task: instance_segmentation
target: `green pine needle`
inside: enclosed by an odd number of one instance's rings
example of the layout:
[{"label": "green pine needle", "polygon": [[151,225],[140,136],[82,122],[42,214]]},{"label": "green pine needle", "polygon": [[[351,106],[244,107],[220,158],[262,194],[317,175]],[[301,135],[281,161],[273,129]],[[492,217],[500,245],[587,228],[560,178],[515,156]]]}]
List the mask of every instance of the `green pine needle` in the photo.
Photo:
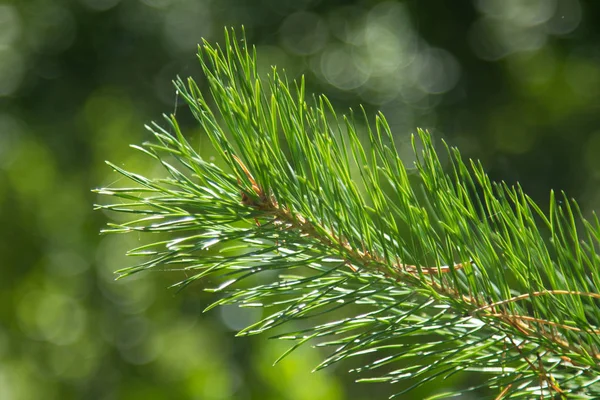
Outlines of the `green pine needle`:
[{"label": "green pine needle", "polygon": [[397,152],[394,137],[384,116],[378,113],[363,145],[354,118],[368,119],[365,114],[338,117],[328,99],[322,95],[306,102],[304,81],[289,83],[274,67],[269,77],[257,76],[256,53],[227,29],[224,47],[204,43],[198,54],[209,88],[203,91],[192,79],[175,81],[175,86],[221,158],[218,165],[203,159],[182,133],[174,115],[167,118],[167,127],[148,126],[156,141],[133,147],[163,164],[167,177],[160,179],[145,177],[108,164],[136,185],[129,188],[96,190],[116,201],[96,208],[133,214],[128,222],[110,224],[106,232],[164,232],[162,240],[132,250],[129,254],[145,258],[138,265],[118,271],[121,277],[152,269],[186,270],[188,277],[176,285],[179,289],[212,275],[222,283],[210,290],[221,295],[214,305],[263,306],[269,316],[239,332],[240,336],[260,333],[300,319],[304,330],[275,336],[297,342],[290,351],[307,342],[330,349],[317,370],[354,357],[362,363],[353,369],[363,382],[409,382],[398,395],[431,382],[447,379],[460,372],[477,372],[478,384],[431,398],[446,398],[487,387],[493,398],[599,398],[600,349],[599,264],[600,223],[594,214],[590,221],[583,218],[577,204],[562,194],[559,202],[551,192],[549,212],[545,212],[518,187],[490,182],[480,162],[463,162],[457,149],[444,147],[448,160],[443,166],[428,133],[421,131],[413,139],[416,167],[409,172]]}]

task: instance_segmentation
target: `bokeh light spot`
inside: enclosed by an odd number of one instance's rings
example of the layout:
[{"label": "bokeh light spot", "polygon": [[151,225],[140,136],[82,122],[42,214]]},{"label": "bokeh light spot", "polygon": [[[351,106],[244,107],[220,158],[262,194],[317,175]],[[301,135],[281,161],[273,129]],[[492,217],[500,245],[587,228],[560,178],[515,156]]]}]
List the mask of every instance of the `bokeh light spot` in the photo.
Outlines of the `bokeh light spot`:
[{"label": "bokeh light spot", "polygon": [[572,32],[580,24],[582,16],[581,6],[577,0],[477,0],[475,3],[482,16],[479,20],[474,23],[469,36],[471,47],[480,58],[492,61],[500,59],[515,52],[530,51],[541,49],[547,42],[548,35],[562,35]]},{"label": "bokeh light spot", "polygon": [[478,0],[476,3],[478,9],[482,12],[493,18],[508,20],[515,24],[526,26],[531,26],[543,23],[549,20],[555,12],[557,4],[557,0]]},{"label": "bokeh light spot", "polygon": [[353,57],[347,45],[339,44],[328,46],[326,50],[322,53],[320,61],[320,70],[323,76],[328,83],[340,89],[349,90],[357,88],[366,82],[369,77],[369,74],[366,68],[357,68],[357,59]]},{"label": "bokeh light spot", "polygon": [[17,304],[17,314],[19,318],[22,331],[30,338],[49,342],[61,346],[72,344],[80,338],[86,327],[86,314],[80,303],[50,286],[45,289],[34,289],[27,291]]},{"label": "bokeh light spot", "polygon": [[398,67],[402,67],[411,63],[417,50],[417,41],[416,35],[413,30],[409,15],[404,7],[400,3],[394,2],[386,2],[378,5],[371,10],[368,15],[367,23],[365,27],[365,44],[372,67],[374,75],[384,75],[395,71]]},{"label": "bokeh light spot", "polygon": [[66,345],[74,342],[80,337],[84,330],[86,322],[86,315],[81,305],[76,301],[58,292],[46,292],[39,300],[36,312],[36,320],[38,329],[46,340],[58,345]]},{"label": "bokeh light spot", "polygon": [[262,315],[262,309],[257,307],[240,307],[236,305],[224,305],[219,308],[221,319],[227,327],[234,331],[238,331],[258,321]]},{"label": "bokeh light spot", "polygon": [[209,2],[202,0],[184,0],[176,3],[168,10],[164,21],[163,34],[166,40],[166,45],[167,49],[176,53],[195,51],[202,38],[206,38],[211,36],[212,28],[212,22],[210,17]]},{"label": "bokeh light spot", "polygon": [[36,52],[48,54],[58,54],[69,48],[74,42],[76,35],[76,24],[75,19],[70,9],[64,6],[59,2],[37,2],[34,8],[29,11],[28,20],[28,28],[25,32],[28,44]]},{"label": "bokeh light spot", "polygon": [[452,89],[458,81],[460,74],[460,66],[454,57],[448,52],[442,49],[436,48],[430,48],[420,53],[418,59],[417,66],[415,67],[418,71],[417,81],[420,87],[426,92],[432,94],[438,94],[446,92]]},{"label": "bokeh light spot", "polygon": [[21,32],[21,20],[17,10],[13,6],[6,4],[0,4],[0,47],[9,46],[13,44],[19,37]]}]

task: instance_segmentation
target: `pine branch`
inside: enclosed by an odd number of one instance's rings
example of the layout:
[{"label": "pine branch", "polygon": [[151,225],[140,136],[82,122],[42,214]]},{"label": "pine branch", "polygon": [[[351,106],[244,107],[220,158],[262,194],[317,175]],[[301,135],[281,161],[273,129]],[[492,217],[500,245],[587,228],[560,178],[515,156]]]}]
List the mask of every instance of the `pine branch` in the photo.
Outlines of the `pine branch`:
[{"label": "pine branch", "polygon": [[[119,271],[122,277],[145,270],[171,268],[193,274],[175,286],[181,288],[212,275],[223,283],[209,290],[222,295],[210,308],[224,304],[263,307],[271,313],[265,319],[242,330],[240,334],[258,334],[295,320],[311,320],[310,328],[275,336],[296,342],[291,350],[307,342],[330,348],[331,353],[316,369],[358,356],[371,360],[355,369],[367,382],[411,382],[408,390],[468,370],[482,373],[481,384],[442,395],[447,397],[482,388],[492,389],[494,398],[595,398],[600,395],[600,360],[599,257],[595,250],[600,242],[600,223],[594,213],[591,221],[583,218],[576,202],[565,197],[559,202],[551,192],[549,212],[545,212],[517,186],[490,182],[480,162],[464,162],[457,149],[446,147],[448,162],[444,168],[428,133],[421,131],[413,138],[414,170],[408,170],[399,157],[389,125],[382,114],[376,115],[373,131],[367,123],[368,143],[362,144],[353,112],[339,119],[326,96],[313,99],[314,107],[306,103],[304,80],[290,84],[274,69],[269,77],[257,76],[255,53],[236,40],[233,31],[227,31],[224,49],[205,42],[198,55],[212,96],[208,99],[192,79],[175,81],[176,88],[210,140],[221,165],[204,160],[185,138],[174,116],[166,117],[168,127],[148,126],[156,140],[136,148],[162,164],[169,177],[160,179],[147,178],[110,165],[137,185],[133,188],[101,188],[97,192],[116,198],[115,203],[96,207],[140,216],[128,222],[110,225],[106,232],[168,232],[171,238],[139,247],[128,254],[147,258],[136,266]],[[334,319],[343,307],[344,319]]]}]

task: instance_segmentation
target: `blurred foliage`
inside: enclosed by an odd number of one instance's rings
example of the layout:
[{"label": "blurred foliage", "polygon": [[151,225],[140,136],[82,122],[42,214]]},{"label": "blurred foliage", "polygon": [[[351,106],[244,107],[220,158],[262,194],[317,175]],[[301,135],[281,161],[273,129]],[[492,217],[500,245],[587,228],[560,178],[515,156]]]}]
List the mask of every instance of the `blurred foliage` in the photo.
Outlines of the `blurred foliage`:
[{"label": "blurred foliage", "polygon": [[458,146],[464,155],[481,159],[494,179],[521,182],[526,192],[544,204],[549,188],[562,189],[579,200],[585,212],[600,205],[600,53],[598,49],[600,2],[575,0],[374,1],[251,0],[1,0],[0,5],[0,251],[0,399],[62,398],[143,399],[162,398],[235,399],[351,399],[383,398],[390,393],[385,387],[353,384],[348,376],[335,370],[307,373],[319,360],[318,350],[307,348],[293,355],[276,369],[269,366],[283,350],[277,343],[256,338],[233,339],[235,330],[255,316],[229,308],[199,314],[210,300],[194,286],[179,295],[165,288],[182,277],[169,274],[144,275],[115,283],[113,271],[132,263],[122,255],[133,245],[122,237],[98,237],[106,216],[91,211],[96,198],[88,189],[111,184],[116,177],[104,163],[104,159],[119,160],[130,170],[144,170],[148,162],[126,146],[146,139],[143,124],[173,110],[176,100],[171,81],[175,76],[200,75],[195,53],[200,37],[220,41],[223,27],[245,25],[249,41],[255,44],[266,71],[270,63],[283,67],[291,78],[306,73],[310,91],[325,92],[340,109],[364,103],[369,112],[383,110],[401,144],[420,126]]}]

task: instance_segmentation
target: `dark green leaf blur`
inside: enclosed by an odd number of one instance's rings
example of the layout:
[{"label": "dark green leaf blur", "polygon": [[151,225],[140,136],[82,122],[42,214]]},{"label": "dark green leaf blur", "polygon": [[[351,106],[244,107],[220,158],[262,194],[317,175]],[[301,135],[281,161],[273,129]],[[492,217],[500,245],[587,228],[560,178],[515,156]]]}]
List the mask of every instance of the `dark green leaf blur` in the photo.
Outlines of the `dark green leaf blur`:
[{"label": "dark green leaf blur", "polygon": [[[144,238],[137,236],[102,236],[97,233],[116,215],[92,211],[92,205],[100,200],[89,189],[120,184],[121,178],[103,162],[108,159],[129,170],[151,175],[158,166],[127,146],[151,138],[142,125],[173,111],[204,157],[211,158],[211,148],[176,97],[171,81],[178,75],[203,80],[195,52],[202,37],[215,43],[223,40],[223,26],[245,27],[247,40],[256,46],[259,62],[265,75],[274,64],[291,78],[306,74],[307,92],[326,93],[340,111],[363,104],[370,115],[383,110],[410,164],[410,135],[420,127],[458,147],[464,156],[481,159],[493,179],[520,183],[535,200],[545,204],[550,189],[564,190],[582,204],[584,216],[600,206],[600,2],[576,0],[373,1],[257,0],[0,0],[0,399],[80,399],[324,400],[385,398],[399,389],[383,385],[353,383],[352,362],[311,374],[323,355],[321,350],[304,346],[273,368],[272,364],[287,348],[286,343],[259,337],[234,338],[237,331],[262,316],[260,310],[221,308],[201,313],[215,299],[201,290],[218,282],[200,282],[179,293],[166,287],[186,277],[173,272],[142,274],[115,282],[115,270],[134,264],[123,254]],[[417,398],[439,392],[441,387],[410,393]],[[446,382],[448,386],[468,384],[462,376]]]}]

